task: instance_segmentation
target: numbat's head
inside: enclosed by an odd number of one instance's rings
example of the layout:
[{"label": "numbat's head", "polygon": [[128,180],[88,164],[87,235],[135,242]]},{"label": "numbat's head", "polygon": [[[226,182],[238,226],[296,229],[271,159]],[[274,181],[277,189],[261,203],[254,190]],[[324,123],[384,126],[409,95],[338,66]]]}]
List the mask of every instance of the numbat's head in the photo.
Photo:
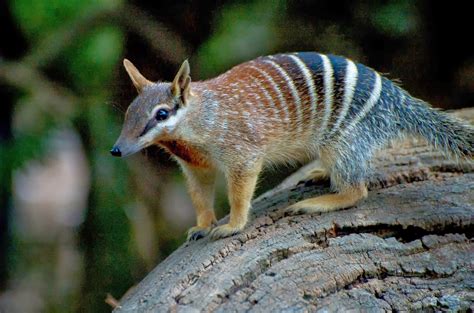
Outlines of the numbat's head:
[{"label": "numbat's head", "polygon": [[183,116],[191,97],[190,86],[191,81],[188,60],[184,61],[174,79],[172,83],[154,83],[145,78],[129,60],[125,59],[123,63],[125,68],[138,92],[138,95],[128,108],[125,115],[125,119],[121,133],[117,141],[111,150],[111,154],[115,156],[127,156],[153,144],[171,138],[173,133]]}]

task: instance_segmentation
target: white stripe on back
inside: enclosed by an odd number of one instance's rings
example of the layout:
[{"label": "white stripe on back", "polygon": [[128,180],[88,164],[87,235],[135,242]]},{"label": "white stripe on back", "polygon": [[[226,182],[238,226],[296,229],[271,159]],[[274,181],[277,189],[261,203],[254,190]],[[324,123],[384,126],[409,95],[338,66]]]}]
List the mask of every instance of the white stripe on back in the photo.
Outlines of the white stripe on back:
[{"label": "white stripe on back", "polygon": [[[249,67],[254,69],[264,76],[268,81],[272,87],[276,92],[282,108],[285,114],[285,118],[284,121],[287,125],[289,122],[289,113],[287,105],[284,97],[281,91],[278,86],[273,79],[268,73],[256,66],[249,65]],[[272,103],[274,103],[273,100]]]},{"label": "white stripe on back", "polygon": [[344,83],[344,89],[343,104],[336,121],[333,127],[328,136],[330,136],[336,132],[337,132],[341,124],[344,120],[347,114],[353,99],[354,94],[357,81],[358,77],[358,72],[357,67],[350,59],[346,59],[347,63],[345,76]]},{"label": "white stripe on back", "polygon": [[[273,119],[276,121],[280,120],[279,119],[279,109],[276,107],[274,102],[271,96],[267,90],[261,85],[259,80],[255,77],[252,77],[253,81],[255,85],[261,92],[267,100],[269,104],[269,106],[273,113]],[[266,108],[263,105],[262,101],[258,101],[258,105],[264,112]]]},{"label": "white stripe on back", "polygon": [[310,71],[304,62],[296,55],[288,55],[297,65],[300,70],[303,74],[310,96],[311,102],[310,100],[311,112],[311,130],[314,131],[314,128],[316,120],[316,113],[317,97],[315,89],[314,81],[313,81],[311,72]]},{"label": "white stripe on back", "polygon": [[298,130],[299,133],[302,133],[303,129],[303,118],[301,108],[301,100],[295,85],[292,79],[291,78],[283,68],[274,61],[272,60],[264,60],[262,61],[273,66],[279,73],[284,79],[287,84],[290,88],[290,90],[295,101],[296,107],[297,120]]},{"label": "white stripe on back", "polygon": [[323,66],[324,74],[323,79],[324,85],[325,97],[324,101],[325,107],[323,119],[319,130],[317,135],[318,137],[317,142],[319,143],[322,139],[325,131],[326,131],[329,120],[332,112],[333,96],[334,79],[333,70],[331,63],[328,57],[325,55],[319,54],[323,62]]},{"label": "white stripe on back", "polygon": [[382,88],[382,84],[380,75],[376,72],[374,70],[375,76],[375,81],[373,89],[370,97],[366,102],[363,107],[357,115],[352,121],[345,129],[342,133],[341,135],[344,135],[352,131],[357,123],[365,117],[378,101],[380,97]]}]

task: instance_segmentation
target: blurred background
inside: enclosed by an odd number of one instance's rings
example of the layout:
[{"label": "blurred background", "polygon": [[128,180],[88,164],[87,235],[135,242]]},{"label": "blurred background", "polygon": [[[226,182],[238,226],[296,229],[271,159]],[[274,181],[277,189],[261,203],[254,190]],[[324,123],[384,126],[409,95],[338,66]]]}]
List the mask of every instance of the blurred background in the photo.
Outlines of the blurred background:
[{"label": "blurred background", "polygon": [[[227,0],[211,1],[43,0],[2,0],[0,6],[0,312],[108,312],[111,308],[105,301],[107,293],[118,299],[144,277],[151,269],[184,241],[186,229],[194,224],[194,214],[177,166],[165,153],[154,147],[125,160],[111,157],[108,152],[119,133],[124,111],[135,96],[135,90],[121,65],[123,57],[130,58],[148,79],[155,80],[171,80],[184,59],[189,58],[193,80],[210,78],[241,62],[262,55],[279,52],[311,50],[344,55],[370,66],[401,82],[407,90],[437,107],[451,109],[472,106],[474,102],[474,59],[472,45],[472,19],[468,1],[439,2],[427,0],[353,1]],[[219,218],[227,213],[227,202],[222,182],[219,186],[217,206]],[[271,187],[293,169],[283,168],[280,174],[264,179],[259,192]]]}]

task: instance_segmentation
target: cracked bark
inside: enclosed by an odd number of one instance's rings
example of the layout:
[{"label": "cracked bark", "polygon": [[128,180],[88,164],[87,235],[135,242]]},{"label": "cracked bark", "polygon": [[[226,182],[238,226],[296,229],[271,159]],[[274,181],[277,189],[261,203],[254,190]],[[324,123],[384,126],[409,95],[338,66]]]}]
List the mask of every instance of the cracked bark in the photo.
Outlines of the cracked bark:
[{"label": "cracked bark", "polygon": [[[299,182],[313,165],[309,165],[287,179],[279,186],[254,200],[250,223],[242,234],[214,242],[205,239],[183,245],[159,265],[121,301],[121,306],[114,312],[194,312],[287,311],[291,312],[353,310],[375,311],[410,310],[438,310],[461,311],[473,310],[474,294],[474,168],[473,164],[457,165],[417,140],[407,140],[381,152],[375,161],[376,171],[369,184],[369,197],[354,208],[320,215],[285,216],[281,209],[298,200],[309,196],[328,192],[328,187],[314,182]],[[469,120],[474,120],[474,108],[456,112]]]}]

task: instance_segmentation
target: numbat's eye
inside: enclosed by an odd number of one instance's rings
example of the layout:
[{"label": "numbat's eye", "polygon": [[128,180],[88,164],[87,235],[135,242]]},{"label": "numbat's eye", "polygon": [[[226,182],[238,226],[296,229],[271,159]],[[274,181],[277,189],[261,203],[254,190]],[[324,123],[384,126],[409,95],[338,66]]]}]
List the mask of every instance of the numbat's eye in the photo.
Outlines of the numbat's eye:
[{"label": "numbat's eye", "polygon": [[155,116],[156,120],[161,121],[166,120],[169,116],[169,111],[165,109],[158,109]]}]

